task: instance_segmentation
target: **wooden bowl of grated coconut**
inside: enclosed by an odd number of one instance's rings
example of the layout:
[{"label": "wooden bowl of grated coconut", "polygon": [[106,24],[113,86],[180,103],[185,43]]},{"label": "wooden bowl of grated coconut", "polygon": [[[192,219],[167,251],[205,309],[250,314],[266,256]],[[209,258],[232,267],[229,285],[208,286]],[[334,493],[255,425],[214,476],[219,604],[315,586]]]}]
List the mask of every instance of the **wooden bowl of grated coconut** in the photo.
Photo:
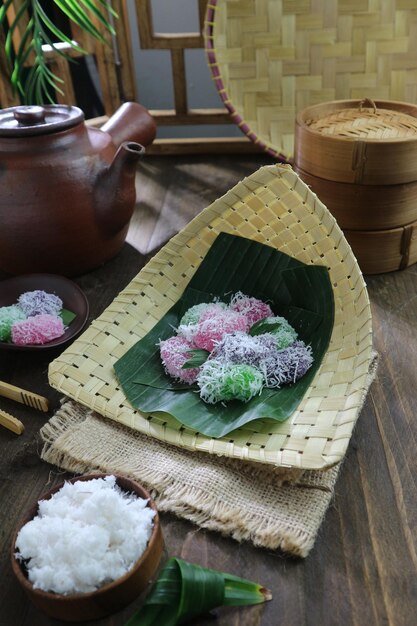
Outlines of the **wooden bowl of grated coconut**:
[{"label": "wooden bowl of grated coconut", "polygon": [[12,541],[12,569],[22,587],[37,607],[52,617],[67,621],[80,621],[104,617],[121,609],[131,602],[145,589],[157,570],[163,551],[163,542],[157,509],[148,492],[136,482],[126,477],[108,474],[93,474],[76,477],[52,489],[30,508],[19,525]]}]

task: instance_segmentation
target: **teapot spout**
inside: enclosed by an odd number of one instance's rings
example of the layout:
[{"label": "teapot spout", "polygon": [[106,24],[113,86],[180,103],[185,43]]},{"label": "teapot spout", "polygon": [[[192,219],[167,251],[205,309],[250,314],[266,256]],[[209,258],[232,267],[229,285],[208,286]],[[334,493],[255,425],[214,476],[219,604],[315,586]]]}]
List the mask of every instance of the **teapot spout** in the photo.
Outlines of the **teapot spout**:
[{"label": "teapot spout", "polygon": [[118,232],[128,224],[133,212],[136,200],[135,178],[137,162],[145,151],[144,147],[140,144],[130,141],[121,144],[115,155],[111,164],[100,175],[97,180],[95,190],[95,203],[98,219],[101,229],[111,235]]},{"label": "teapot spout", "polygon": [[124,142],[129,140],[137,142],[146,147],[151,144],[155,137],[156,131],[156,124],[153,118],[145,107],[136,102],[125,102],[101,128],[102,131],[109,134],[114,145],[119,146]]}]

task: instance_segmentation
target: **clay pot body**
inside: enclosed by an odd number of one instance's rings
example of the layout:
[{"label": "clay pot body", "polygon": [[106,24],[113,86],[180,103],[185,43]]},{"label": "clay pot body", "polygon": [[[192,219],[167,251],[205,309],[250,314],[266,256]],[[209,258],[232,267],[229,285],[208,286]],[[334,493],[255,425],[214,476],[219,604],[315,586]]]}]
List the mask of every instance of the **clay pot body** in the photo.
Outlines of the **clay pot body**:
[{"label": "clay pot body", "polygon": [[136,200],[135,173],[138,159],[144,150],[143,145],[151,143],[155,134],[155,123],[145,108],[135,103],[125,103],[101,130],[86,127],[83,117],[70,127],[51,132],[14,136],[2,136],[0,132],[0,269],[13,275],[31,272],[51,272],[68,276],[80,274],[100,265],[115,255],[123,245]]}]

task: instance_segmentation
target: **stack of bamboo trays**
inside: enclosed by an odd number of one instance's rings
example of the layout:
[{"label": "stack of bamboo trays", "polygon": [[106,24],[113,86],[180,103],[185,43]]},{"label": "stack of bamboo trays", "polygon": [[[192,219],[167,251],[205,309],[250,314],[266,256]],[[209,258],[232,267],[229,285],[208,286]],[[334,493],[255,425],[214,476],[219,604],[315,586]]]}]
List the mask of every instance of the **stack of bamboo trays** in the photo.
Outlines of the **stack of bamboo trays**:
[{"label": "stack of bamboo trays", "polygon": [[373,274],[403,269],[417,261],[417,106],[410,103],[366,100],[333,101],[308,107],[298,114],[296,120],[294,165],[298,174],[328,208],[337,220],[353,250],[364,273]]}]

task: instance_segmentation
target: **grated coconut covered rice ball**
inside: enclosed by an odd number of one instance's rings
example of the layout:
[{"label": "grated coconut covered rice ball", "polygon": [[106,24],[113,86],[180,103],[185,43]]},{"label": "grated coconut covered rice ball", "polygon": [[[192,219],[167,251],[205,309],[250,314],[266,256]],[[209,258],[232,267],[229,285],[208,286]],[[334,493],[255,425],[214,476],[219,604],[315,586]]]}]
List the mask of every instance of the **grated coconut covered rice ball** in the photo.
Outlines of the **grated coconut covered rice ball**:
[{"label": "grated coconut covered rice ball", "polygon": [[265,318],[273,316],[274,314],[272,310],[268,304],[256,298],[247,296],[241,292],[237,292],[232,298],[230,304],[230,308],[235,311],[243,314],[248,320],[249,327],[258,321]]},{"label": "grated coconut covered rice ball", "polygon": [[182,317],[177,330],[177,334],[184,337],[192,343],[195,333],[197,330],[197,325],[203,315],[210,317],[226,309],[227,305],[222,302],[216,302],[214,303],[203,303],[195,305],[189,308]]},{"label": "grated coconut covered rice ball", "polygon": [[54,294],[48,293],[42,290],[35,290],[30,292],[26,292],[20,295],[18,299],[18,304],[20,307],[28,317],[45,314],[58,316],[63,306],[62,300]]},{"label": "grated coconut covered rice ball", "polygon": [[66,484],[48,500],[39,501],[38,515],[22,527],[16,539],[17,559],[24,560],[28,571],[28,577],[34,588],[66,595],[93,591],[127,573],[144,552],[152,532],[154,512],[147,504],[147,500],[123,491],[118,487],[114,475],[108,477]]},{"label": "grated coconut covered rice ball", "polygon": [[[212,404],[234,400],[246,402],[262,392],[263,387],[278,388],[283,384],[294,383],[306,373],[313,363],[312,348],[297,340],[297,332],[284,317],[275,316],[268,304],[239,292],[232,296],[229,307],[222,302],[204,303],[192,306],[182,317],[176,335],[165,341],[160,342],[161,357],[166,373],[178,380],[191,384],[196,382],[200,391],[200,398],[205,402]],[[194,349],[197,363],[206,360],[199,368],[183,369],[183,364],[193,356],[188,352]]]},{"label": "grated coconut covered rice ball", "polygon": [[[289,323],[284,317],[277,316],[273,317],[269,317],[263,320],[262,323],[265,332],[274,336],[277,349],[280,350],[286,348],[297,340],[298,335],[294,328]],[[267,329],[270,324],[271,328]],[[279,327],[276,327],[277,323]]]},{"label": "grated coconut covered rice ball", "polygon": [[65,327],[62,318],[53,315],[43,314],[27,318],[21,321],[14,322],[11,329],[11,333],[12,341],[17,345],[40,344],[44,344],[57,338],[63,335],[65,331]]},{"label": "grated coconut covered rice ball", "polygon": [[195,305],[189,308],[184,314],[181,319],[179,323],[181,325],[190,325],[197,324],[203,314],[215,314],[227,308],[226,304],[222,302],[203,303]]},{"label": "grated coconut covered rice ball", "polygon": [[303,341],[296,341],[291,345],[284,349],[273,353],[259,363],[259,367],[263,374],[265,379],[265,383],[268,388],[278,388],[283,384],[294,383],[303,376],[310,368],[313,362],[313,358],[311,346],[306,346]]},{"label": "grated coconut covered rice ball", "polygon": [[193,336],[193,343],[198,348],[207,350],[211,352],[218,341],[222,340],[225,335],[237,331],[246,332],[249,328],[247,320],[245,316],[229,309],[226,309],[212,316],[209,311],[202,315],[195,332]]},{"label": "grated coconut covered rice ball", "polygon": [[227,362],[236,363],[245,363],[257,367],[262,359],[264,359],[272,353],[276,351],[276,340],[272,334],[264,334],[255,336],[251,336],[243,332],[238,331],[233,333],[225,335],[222,340],[217,343],[212,353],[213,358],[221,358]]},{"label": "grated coconut covered rice ball", "polygon": [[202,365],[200,373],[197,379],[198,386],[200,387],[200,395],[201,399],[208,403],[213,404],[222,401],[239,400],[243,402],[247,402],[253,397],[260,394],[262,390],[264,381],[263,374],[257,369],[250,365],[226,363],[221,359],[209,359]]},{"label": "grated coconut covered rice ball", "polygon": [[186,361],[190,360],[191,356],[188,352],[193,349],[193,345],[183,337],[179,336],[174,336],[166,340],[160,341],[160,354],[163,366],[168,374],[174,378],[183,382],[190,384],[194,383],[199,373],[199,368],[181,369]]},{"label": "grated coconut covered rice ball", "polygon": [[14,322],[19,321],[25,320],[26,316],[22,310],[16,305],[11,305],[13,306],[0,307],[0,341],[9,341],[11,338],[11,329]]}]

